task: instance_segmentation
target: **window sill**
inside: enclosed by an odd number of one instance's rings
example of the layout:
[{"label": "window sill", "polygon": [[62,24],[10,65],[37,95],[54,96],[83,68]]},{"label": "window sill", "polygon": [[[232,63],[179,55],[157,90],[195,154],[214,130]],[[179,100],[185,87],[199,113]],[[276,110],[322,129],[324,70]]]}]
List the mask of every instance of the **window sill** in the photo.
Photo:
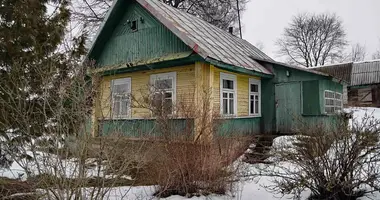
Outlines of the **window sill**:
[{"label": "window sill", "polygon": [[248,116],[221,116],[220,120],[221,119],[237,119],[252,118],[259,118],[262,116],[260,115],[250,115]]}]

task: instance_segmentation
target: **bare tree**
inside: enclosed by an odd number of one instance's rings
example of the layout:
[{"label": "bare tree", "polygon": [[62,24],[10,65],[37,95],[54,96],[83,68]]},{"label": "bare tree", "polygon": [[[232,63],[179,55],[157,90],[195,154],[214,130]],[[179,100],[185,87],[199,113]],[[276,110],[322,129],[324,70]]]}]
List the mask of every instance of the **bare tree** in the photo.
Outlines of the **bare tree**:
[{"label": "bare tree", "polygon": [[380,38],[379,41],[379,48],[378,49],[372,56],[373,59],[380,59]]},{"label": "bare tree", "polygon": [[300,65],[307,67],[311,67],[333,62],[341,57],[345,46],[347,45],[346,38],[345,40],[346,34],[343,27],[342,22],[336,14],[330,14],[326,13],[322,14],[315,14],[303,13],[294,17],[289,25],[285,30],[281,38],[277,41],[277,45],[279,48],[278,54],[287,58],[289,63]]},{"label": "bare tree", "polygon": [[355,44],[351,46],[350,60],[354,62],[361,61],[365,60],[366,55],[367,55],[366,51],[366,47],[365,46],[358,43]]},{"label": "bare tree", "polygon": [[[237,7],[237,0],[210,0],[206,1],[192,0],[158,0],[176,8],[177,8],[194,15],[199,17],[208,22],[223,29],[227,30],[229,26],[234,26],[237,24],[238,16],[238,10],[241,12],[245,10],[245,5],[250,0],[238,0],[239,6],[239,10]],[[111,7],[113,0],[74,0],[72,4],[73,21],[74,21],[75,27],[84,28],[88,30],[96,30],[99,25],[103,21],[108,10]]]},{"label": "bare tree", "polygon": [[374,59],[380,59],[380,50],[379,50],[375,52],[372,57]]}]

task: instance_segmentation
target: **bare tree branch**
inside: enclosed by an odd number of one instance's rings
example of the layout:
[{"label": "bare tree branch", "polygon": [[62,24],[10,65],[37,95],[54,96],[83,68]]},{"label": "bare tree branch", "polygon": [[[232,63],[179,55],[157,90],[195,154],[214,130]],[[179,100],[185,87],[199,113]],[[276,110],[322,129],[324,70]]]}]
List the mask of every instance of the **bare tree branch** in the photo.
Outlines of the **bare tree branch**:
[{"label": "bare tree branch", "polygon": [[308,67],[323,65],[328,62],[333,62],[342,56],[342,52],[347,43],[345,39],[346,35],[342,25],[342,21],[334,14],[313,14],[303,13],[294,17],[292,21],[287,28],[285,28],[283,36],[277,41],[277,45],[279,48],[278,54],[287,58],[289,63],[291,63]]}]

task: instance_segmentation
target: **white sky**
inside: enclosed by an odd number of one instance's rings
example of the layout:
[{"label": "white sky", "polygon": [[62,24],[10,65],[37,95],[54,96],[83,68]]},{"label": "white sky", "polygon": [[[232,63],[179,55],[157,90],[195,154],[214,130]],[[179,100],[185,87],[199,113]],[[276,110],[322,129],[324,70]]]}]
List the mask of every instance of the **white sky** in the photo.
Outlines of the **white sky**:
[{"label": "white sky", "polygon": [[251,0],[247,5],[247,9],[243,14],[242,18],[243,32],[243,38],[255,45],[259,42],[263,44],[263,51],[276,60],[282,60],[276,54],[277,47],[275,46],[275,42],[281,35],[284,29],[291,20],[293,16],[300,12],[321,13],[325,12],[336,13],[342,20],[347,36],[347,40],[351,43],[360,43],[366,46],[367,54],[367,59],[371,59],[372,55],[380,46],[380,0]]}]

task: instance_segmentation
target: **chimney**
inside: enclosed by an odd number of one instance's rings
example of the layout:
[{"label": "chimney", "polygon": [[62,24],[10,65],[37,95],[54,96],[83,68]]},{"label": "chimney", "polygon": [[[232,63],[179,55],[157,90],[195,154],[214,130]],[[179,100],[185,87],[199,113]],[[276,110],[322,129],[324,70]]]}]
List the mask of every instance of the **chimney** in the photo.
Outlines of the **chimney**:
[{"label": "chimney", "polygon": [[232,34],[233,34],[233,27],[229,27],[228,30],[229,33]]}]

